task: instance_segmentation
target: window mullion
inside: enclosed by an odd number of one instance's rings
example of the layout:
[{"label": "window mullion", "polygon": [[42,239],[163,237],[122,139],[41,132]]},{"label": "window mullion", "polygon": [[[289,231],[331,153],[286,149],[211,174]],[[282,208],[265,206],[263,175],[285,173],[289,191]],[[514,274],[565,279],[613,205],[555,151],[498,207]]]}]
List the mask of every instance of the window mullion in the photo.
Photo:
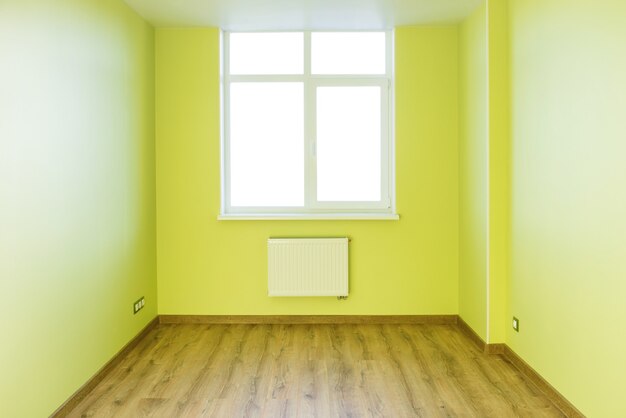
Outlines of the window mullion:
[{"label": "window mullion", "polygon": [[305,184],[305,208],[311,208],[315,206],[316,198],[316,162],[314,153],[315,141],[315,92],[311,77],[311,33],[307,30],[304,34],[304,94],[305,98],[304,109],[305,132],[304,136],[305,140],[304,148]]},{"label": "window mullion", "polygon": [[282,75],[276,74],[278,75],[229,75],[229,81],[232,82],[303,82],[303,75]]},{"label": "window mullion", "polygon": [[390,108],[390,80],[385,80],[387,81],[381,84],[381,156],[381,203],[389,209],[391,208],[389,176],[390,156],[390,122],[388,117]]}]

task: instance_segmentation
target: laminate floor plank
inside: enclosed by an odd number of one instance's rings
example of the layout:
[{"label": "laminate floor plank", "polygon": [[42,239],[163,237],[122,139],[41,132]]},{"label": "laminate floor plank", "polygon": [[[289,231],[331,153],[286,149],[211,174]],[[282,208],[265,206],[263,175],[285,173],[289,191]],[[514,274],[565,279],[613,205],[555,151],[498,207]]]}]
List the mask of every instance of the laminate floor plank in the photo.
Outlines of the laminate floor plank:
[{"label": "laminate floor plank", "polygon": [[317,418],[346,417],[564,417],[564,415],[537,388],[500,355],[485,355],[454,325],[337,324],[257,325],[161,324],[154,329],[117,365],[68,416],[75,417],[306,417]]}]

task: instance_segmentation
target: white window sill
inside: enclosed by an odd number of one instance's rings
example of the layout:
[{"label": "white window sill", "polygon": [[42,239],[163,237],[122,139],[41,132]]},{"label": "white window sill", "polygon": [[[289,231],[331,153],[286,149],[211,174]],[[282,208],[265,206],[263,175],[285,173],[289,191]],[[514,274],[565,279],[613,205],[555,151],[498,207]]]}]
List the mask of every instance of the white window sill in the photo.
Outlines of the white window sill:
[{"label": "white window sill", "polygon": [[282,214],[222,214],[217,217],[218,221],[233,221],[250,220],[254,221],[263,220],[379,220],[396,221],[400,218],[399,214],[391,213],[321,213],[317,214],[293,213],[286,213]]}]

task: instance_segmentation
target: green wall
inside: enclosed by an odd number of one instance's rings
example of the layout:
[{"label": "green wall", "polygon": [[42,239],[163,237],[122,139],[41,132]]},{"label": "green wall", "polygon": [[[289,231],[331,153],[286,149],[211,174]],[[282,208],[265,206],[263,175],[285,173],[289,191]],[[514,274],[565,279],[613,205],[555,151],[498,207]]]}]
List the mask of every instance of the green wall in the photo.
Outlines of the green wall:
[{"label": "green wall", "polygon": [[487,9],[488,119],[489,140],[488,151],[488,180],[489,184],[488,229],[488,321],[489,329],[487,343],[505,343],[506,327],[510,323],[506,318],[506,293],[509,271],[510,253],[510,95],[509,39],[508,4],[509,0],[486,0]]},{"label": "green wall", "polygon": [[626,315],[626,192],[626,125],[624,121],[626,100],[626,2],[614,0],[577,1],[561,0],[512,0],[511,6],[512,178],[511,275],[508,290],[508,314],[519,317],[521,326],[519,334],[508,328],[507,343],[588,417],[626,417],[626,404],[623,400],[626,370],[626,332],[620,320]]},{"label": "green wall", "polygon": [[510,208],[509,109],[508,0],[487,0],[459,25],[459,209],[459,315],[486,343],[503,343],[505,339],[506,309],[506,286],[508,277]]},{"label": "green wall", "polygon": [[[217,221],[220,197],[219,31],[215,29],[156,29],[157,210],[159,313],[167,314],[456,314],[458,309],[458,96],[457,26],[437,27],[406,27],[396,29],[396,156],[397,206],[401,221]],[[333,298],[267,298],[266,239],[271,236],[347,236],[351,236],[350,297],[344,302]]]},{"label": "green wall", "polygon": [[[153,29],[119,0],[5,1],[0,2],[0,398],[0,417],[43,417],[53,412],[156,315],[154,118]],[[132,302],[144,295],[148,304],[137,316],[132,313]]]},{"label": "green wall", "polygon": [[488,142],[489,138],[488,123],[488,98],[487,9],[485,3],[459,25],[459,265],[459,315],[483,340],[487,341],[487,273],[488,251],[487,245],[488,222]]}]

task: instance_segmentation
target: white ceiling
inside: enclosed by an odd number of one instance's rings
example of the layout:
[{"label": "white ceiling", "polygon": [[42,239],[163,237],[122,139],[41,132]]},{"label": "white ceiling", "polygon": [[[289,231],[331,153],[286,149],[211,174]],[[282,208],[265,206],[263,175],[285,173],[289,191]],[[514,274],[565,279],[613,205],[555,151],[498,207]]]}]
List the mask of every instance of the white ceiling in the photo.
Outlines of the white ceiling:
[{"label": "white ceiling", "polygon": [[236,31],[255,30],[293,30],[304,29],[327,30],[387,29],[395,26],[421,24],[431,24],[459,22],[485,0],[124,0],[137,12],[155,26],[179,26],[220,27],[226,30]]}]

